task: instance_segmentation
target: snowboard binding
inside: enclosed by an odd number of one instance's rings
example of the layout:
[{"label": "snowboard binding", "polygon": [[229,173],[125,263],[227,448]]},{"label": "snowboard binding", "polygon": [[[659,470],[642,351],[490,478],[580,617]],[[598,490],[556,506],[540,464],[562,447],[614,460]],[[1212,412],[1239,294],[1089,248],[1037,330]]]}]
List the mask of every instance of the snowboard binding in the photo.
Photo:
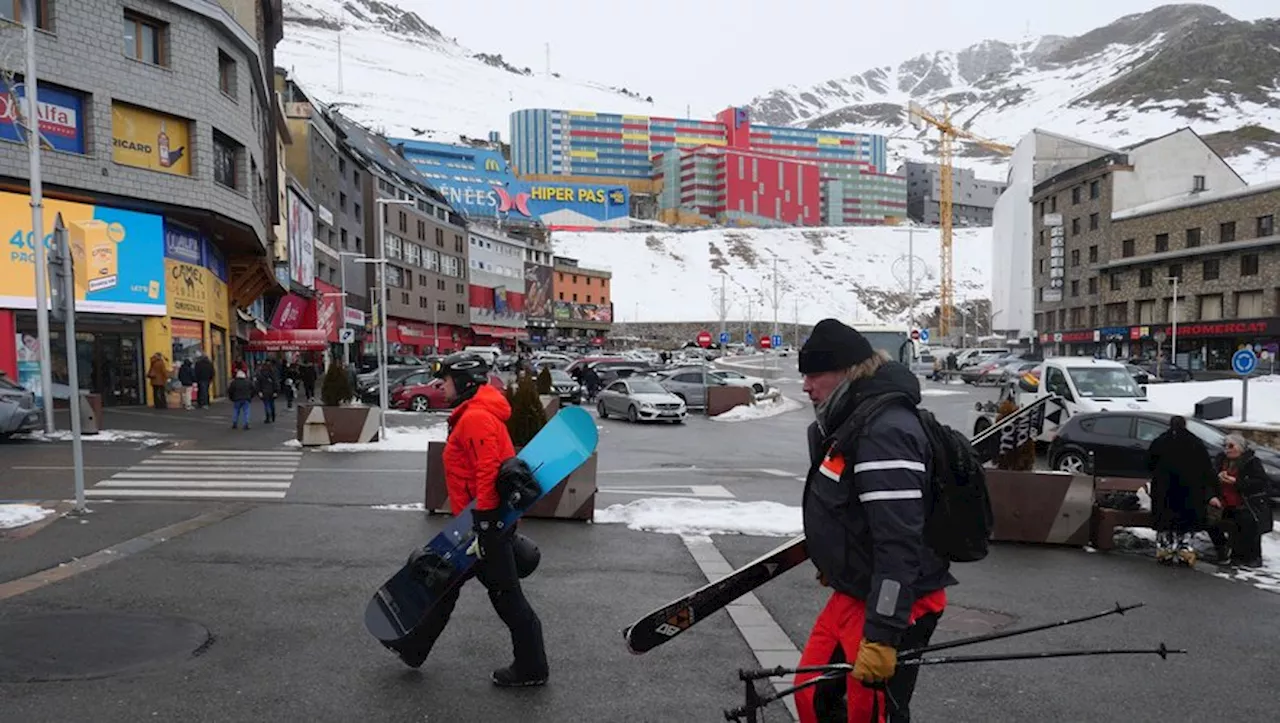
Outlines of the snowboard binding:
[{"label": "snowboard binding", "polygon": [[542,490],[534,475],[534,470],[523,460],[518,457],[511,457],[502,463],[499,469],[496,484],[500,497],[514,510],[523,511],[532,505],[542,494]]},{"label": "snowboard binding", "polygon": [[419,548],[414,550],[410,555],[407,561],[407,566],[410,567],[423,584],[433,588],[446,585],[454,572],[454,566],[433,551]]}]

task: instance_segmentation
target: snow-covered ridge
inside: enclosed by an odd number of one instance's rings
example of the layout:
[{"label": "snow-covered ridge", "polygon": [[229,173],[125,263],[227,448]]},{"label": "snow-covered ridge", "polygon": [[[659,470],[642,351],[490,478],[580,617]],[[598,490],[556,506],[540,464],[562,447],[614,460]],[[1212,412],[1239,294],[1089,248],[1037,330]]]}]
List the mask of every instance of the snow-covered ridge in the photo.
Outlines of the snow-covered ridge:
[{"label": "snow-covered ridge", "polygon": [[[830,315],[866,322],[898,322],[906,319],[909,240],[914,244],[917,314],[928,314],[937,302],[939,258],[938,229],[917,227],[909,236],[907,230],[882,227],[837,227],[772,229],[713,229],[690,232],[555,232],[552,237],[559,255],[578,259],[583,266],[610,269],[614,321],[670,322],[718,319],[722,270],[725,280],[729,320],[772,320],[773,267],[776,255],[780,296],[778,322],[811,324]],[[990,298],[991,229],[958,229],[954,232],[953,257],[956,300]]]}]

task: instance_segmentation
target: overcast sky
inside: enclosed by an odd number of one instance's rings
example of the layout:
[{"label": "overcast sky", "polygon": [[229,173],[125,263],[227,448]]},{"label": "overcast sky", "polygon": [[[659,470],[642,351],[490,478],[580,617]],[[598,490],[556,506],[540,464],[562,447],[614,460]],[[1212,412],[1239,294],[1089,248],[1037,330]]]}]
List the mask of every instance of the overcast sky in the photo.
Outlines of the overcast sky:
[{"label": "overcast sky", "polygon": [[[502,53],[509,62],[541,72],[545,66],[545,43],[551,42],[551,69],[571,76],[629,88],[665,101],[664,105],[689,104],[704,112],[744,101],[786,84],[806,85],[898,62],[927,51],[963,48],[986,39],[1015,41],[1029,35],[1078,35],[1132,13],[1147,11],[1164,3],[1148,0],[1074,0],[1058,3],[1025,3],[1014,0],[914,0],[902,3],[835,0],[509,0],[474,2],[430,0],[393,0],[474,51]],[[1278,0],[1221,0],[1210,4],[1241,20],[1280,15]]]}]

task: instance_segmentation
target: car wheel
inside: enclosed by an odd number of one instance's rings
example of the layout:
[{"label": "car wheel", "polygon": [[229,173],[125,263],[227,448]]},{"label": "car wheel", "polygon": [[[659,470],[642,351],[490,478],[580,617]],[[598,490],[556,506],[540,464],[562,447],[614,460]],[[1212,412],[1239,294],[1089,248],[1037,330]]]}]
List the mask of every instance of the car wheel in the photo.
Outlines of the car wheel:
[{"label": "car wheel", "polygon": [[636,407],[633,405],[628,408],[628,419],[630,422],[635,423],[639,421],[638,412]]},{"label": "car wheel", "polygon": [[1086,474],[1088,471],[1088,463],[1086,455],[1078,449],[1070,449],[1063,452],[1053,461],[1053,469],[1060,471],[1068,472],[1072,474]]},{"label": "car wheel", "polygon": [[608,419],[608,414],[607,409],[605,404],[602,400],[597,403],[597,411],[599,418],[604,419]]},{"label": "car wheel", "polygon": [[992,424],[991,420],[985,417],[981,417],[976,420],[974,427],[974,436],[976,436],[987,430]]},{"label": "car wheel", "polygon": [[410,404],[412,411],[419,412],[425,412],[430,410],[430,403],[428,397],[421,395],[419,395],[412,398]]},{"label": "car wheel", "polygon": [[764,394],[765,390],[762,384],[755,384],[752,388],[755,393],[760,394]]}]

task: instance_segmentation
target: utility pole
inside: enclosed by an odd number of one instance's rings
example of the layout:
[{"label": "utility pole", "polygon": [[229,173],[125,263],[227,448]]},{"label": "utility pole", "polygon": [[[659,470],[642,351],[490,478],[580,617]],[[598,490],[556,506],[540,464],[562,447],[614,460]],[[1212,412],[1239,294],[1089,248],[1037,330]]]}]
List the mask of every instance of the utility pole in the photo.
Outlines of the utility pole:
[{"label": "utility pole", "polygon": [[775,254],[773,264],[773,298],[772,303],[774,315],[773,316],[773,325],[771,334],[775,336],[779,334],[778,317],[778,313],[780,302],[778,279],[778,260]]},{"label": "utility pole", "polygon": [[337,62],[338,84],[338,93],[343,94],[343,76],[342,53],[342,30],[345,19],[345,4],[340,10],[339,27],[337,31]]},{"label": "utility pole", "polygon": [[1172,327],[1170,364],[1176,364],[1177,337],[1178,331],[1178,288],[1179,276],[1172,276],[1168,279],[1172,281],[1173,287],[1173,296],[1171,312]]},{"label": "utility pole", "polygon": [[726,297],[726,275],[721,271],[721,285],[719,302],[718,315],[720,326],[719,330],[722,335],[727,331],[726,327],[728,312]]},{"label": "utility pole", "polygon": [[914,327],[914,315],[916,299],[914,291],[914,226],[908,225],[908,304],[908,327]]},{"label": "utility pole", "polygon": [[546,76],[550,77],[552,73],[551,68],[551,47],[548,41],[545,45],[545,52]]},{"label": "utility pole", "polygon": [[[35,286],[37,317],[37,330],[40,347],[41,394],[46,433],[53,433],[55,429],[53,410],[52,360],[50,340],[48,291],[47,286],[47,260],[43,224],[43,207],[38,104],[38,84],[36,58],[35,31],[37,16],[35,0],[26,0],[23,4],[23,12],[26,52],[25,96],[27,136],[30,171],[30,203],[32,211],[32,227],[31,244],[34,248],[35,262]],[[70,404],[73,417],[79,400],[71,399]]]},{"label": "utility pole", "polygon": [[800,345],[799,335],[800,331],[798,305],[798,296],[794,301],[795,305],[794,320],[794,345],[798,352]]}]

